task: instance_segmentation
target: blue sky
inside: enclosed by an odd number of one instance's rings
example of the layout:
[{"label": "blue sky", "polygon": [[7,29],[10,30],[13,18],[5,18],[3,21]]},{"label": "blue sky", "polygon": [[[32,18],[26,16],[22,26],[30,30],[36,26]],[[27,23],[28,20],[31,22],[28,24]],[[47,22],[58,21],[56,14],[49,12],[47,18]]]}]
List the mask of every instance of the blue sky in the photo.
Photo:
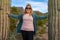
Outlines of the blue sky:
[{"label": "blue sky", "polygon": [[20,7],[26,8],[25,7],[28,3],[31,4],[31,5],[33,9],[33,10],[37,10],[43,13],[49,12],[48,11],[48,0],[11,0],[11,6],[15,6]]}]

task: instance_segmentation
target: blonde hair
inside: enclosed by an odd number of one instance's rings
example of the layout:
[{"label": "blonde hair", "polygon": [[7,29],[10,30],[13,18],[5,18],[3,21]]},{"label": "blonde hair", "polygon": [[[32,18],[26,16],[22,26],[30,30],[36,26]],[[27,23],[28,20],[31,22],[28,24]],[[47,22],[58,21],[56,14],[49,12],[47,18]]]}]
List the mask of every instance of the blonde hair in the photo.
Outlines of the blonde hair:
[{"label": "blonde hair", "polygon": [[31,11],[29,15],[32,15],[33,11],[31,5],[29,4],[27,4],[25,8],[25,9],[24,13],[28,13],[26,11],[26,7],[29,6],[31,7]]}]

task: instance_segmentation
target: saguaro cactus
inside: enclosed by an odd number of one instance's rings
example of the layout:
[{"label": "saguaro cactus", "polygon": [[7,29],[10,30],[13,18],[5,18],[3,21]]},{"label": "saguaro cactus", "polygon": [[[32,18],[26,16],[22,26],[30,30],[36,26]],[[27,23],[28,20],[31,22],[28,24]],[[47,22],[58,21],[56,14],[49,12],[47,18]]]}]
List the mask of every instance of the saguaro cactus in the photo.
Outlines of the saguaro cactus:
[{"label": "saguaro cactus", "polygon": [[0,10],[0,40],[6,40],[8,36],[9,30],[9,22],[8,15],[6,15],[7,12],[10,13],[10,0],[0,0],[0,8],[2,8],[2,10]]},{"label": "saguaro cactus", "polygon": [[48,29],[48,36],[49,36],[48,40],[60,40],[60,0],[49,0],[48,3],[48,12],[49,14],[48,21],[49,19],[48,26],[49,24]]}]

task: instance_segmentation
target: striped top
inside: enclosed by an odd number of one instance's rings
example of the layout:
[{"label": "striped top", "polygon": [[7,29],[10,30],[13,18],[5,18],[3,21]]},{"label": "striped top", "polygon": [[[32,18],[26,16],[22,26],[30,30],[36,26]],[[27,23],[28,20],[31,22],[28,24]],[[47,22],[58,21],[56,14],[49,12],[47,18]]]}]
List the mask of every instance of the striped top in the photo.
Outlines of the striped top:
[{"label": "striped top", "polygon": [[23,23],[21,29],[21,30],[30,31],[34,31],[33,19],[32,14],[31,16],[28,14],[24,14],[23,17]]}]

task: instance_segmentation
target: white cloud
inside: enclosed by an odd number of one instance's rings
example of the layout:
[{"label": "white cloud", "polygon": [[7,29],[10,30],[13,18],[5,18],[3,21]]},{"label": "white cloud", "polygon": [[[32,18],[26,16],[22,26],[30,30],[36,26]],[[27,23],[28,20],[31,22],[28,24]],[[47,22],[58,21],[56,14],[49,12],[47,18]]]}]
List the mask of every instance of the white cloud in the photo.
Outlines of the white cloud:
[{"label": "white cloud", "polygon": [[32,5],[33,9],[33,10],[37,10],[44,13],[48,11],[48,7],[47,4],[49,3],[43,2],[37,2],[29,1],[31,2],[26,1],[26,3],[30,3]]},{"label": "white cloud", "polygon": [[[22,6],[24,9],[27,3],[30,3],[33,9],[33,10],[37,10],[44,13],[48,11],[48,3],[46,2],[38,2],[30,0],[14,0],[15,3],[12,5],[18,6]],[[47,1],[49,0],[45,0]]]}]

